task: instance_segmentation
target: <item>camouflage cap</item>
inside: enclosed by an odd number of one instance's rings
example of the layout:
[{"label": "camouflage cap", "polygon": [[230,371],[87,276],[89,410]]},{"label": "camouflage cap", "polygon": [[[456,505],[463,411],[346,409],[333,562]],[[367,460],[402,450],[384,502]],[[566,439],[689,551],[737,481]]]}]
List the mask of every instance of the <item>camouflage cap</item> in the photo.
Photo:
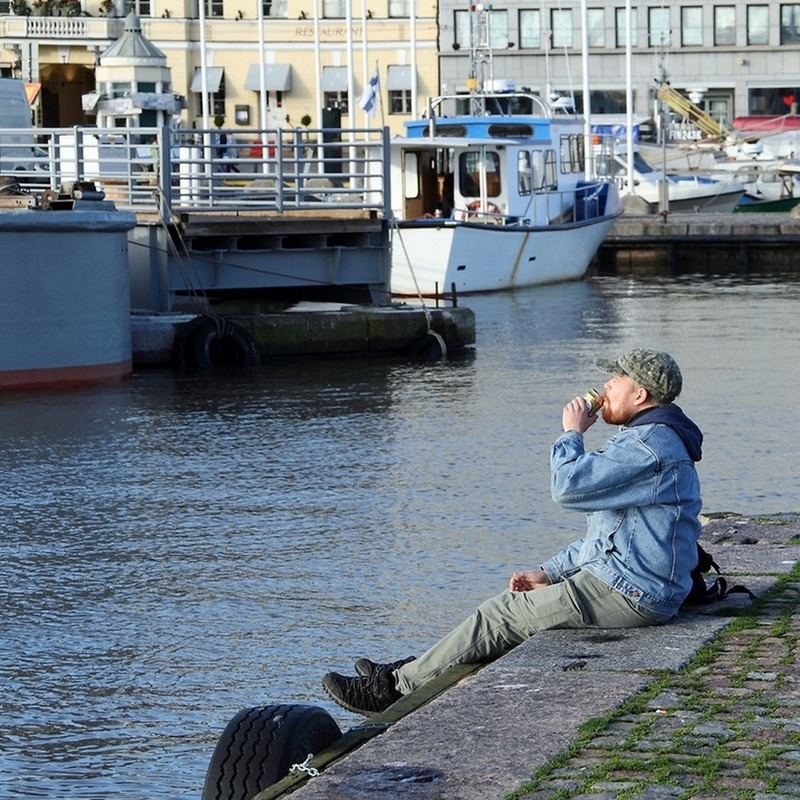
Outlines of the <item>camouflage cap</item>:
[{"label": "camouflage cap", "polygon": [[599,370],[613,374],[630,376],[641,386],[648,390],[655,400],[661,404],[671,403],[678,397],[682,388],[682,374],[676,362],[665,352],[642,349],[634,349],[615,360],[597,359],[595,363]]}]

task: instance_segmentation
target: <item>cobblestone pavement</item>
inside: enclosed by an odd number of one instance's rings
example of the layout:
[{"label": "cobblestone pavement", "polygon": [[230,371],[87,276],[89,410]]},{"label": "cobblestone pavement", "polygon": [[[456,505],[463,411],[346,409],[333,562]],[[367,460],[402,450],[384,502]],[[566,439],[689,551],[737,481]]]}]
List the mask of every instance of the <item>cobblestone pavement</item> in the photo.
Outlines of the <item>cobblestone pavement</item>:
[{"label": "cobblestone pavement", "polygon": [[532,781],[510,796],[522,800],[646,800],[726,798],[732,800],[779,800],[800,797],[800,673],[797,650],[800,633],[800,567],[796,569],[725,630],[680,673],[662,676],[644,693],[631,699],[606,720],[592,720],[568,752],[539,770]]}]

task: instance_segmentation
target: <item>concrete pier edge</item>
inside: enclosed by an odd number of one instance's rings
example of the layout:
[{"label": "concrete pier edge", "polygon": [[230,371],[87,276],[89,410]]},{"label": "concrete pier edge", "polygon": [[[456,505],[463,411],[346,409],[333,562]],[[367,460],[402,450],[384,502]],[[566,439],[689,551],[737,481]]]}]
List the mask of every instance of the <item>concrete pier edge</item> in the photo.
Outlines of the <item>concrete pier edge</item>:
[{"label": "concrete pier edge", "polygon": [[[666,626],[625,630],[548,631],[535,636],[496,661],[475,670],[468,664],[426,693],[405,697],[381,716],[355,725],[343,736],[360,740],[352,751],[322,753],[309,763],[321,766],[318,778],[296,773],[256,796],[255,800],[292,795],[300,800],[364,800],[382,797],[447,800],[486,800],[490,798],[633,798],[737,796],[739,789],[755,800],[800,796],[800,723],[793,722],[800,702],[800,676],[793,646],[800,637],[800,512],[751,516],[727,512],[706,515],[701,543],[715,558],[730,583],[743,583],[758,596],[755,602],[743,594],[681,613],[676,621]],[[729,762],[711,759],[717,782],[708,786],[709,775],[695,774],[696,762],[712,748],[717,753],[731,751]],[[763,746],[760,758],[777,752],[775,768],[759,771],[743,751]],[[679,732],[689,743],[689,753],[679,752]],[[653,778],[655,762],[663,772]]]}]

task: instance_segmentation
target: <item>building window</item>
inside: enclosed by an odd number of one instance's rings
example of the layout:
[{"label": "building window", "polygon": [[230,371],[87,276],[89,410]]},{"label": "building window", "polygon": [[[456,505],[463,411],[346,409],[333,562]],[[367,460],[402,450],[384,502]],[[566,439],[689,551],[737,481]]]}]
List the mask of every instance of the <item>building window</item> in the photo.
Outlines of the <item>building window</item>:
[{"label": "building window", "polygon": [[792,43],[800,41],[800,5],[796,4],[787,4],[780,7],[781,14],[780,43],[783,44]]},{"label": "building window", "polygon": [[[205,17],[223,17],[224,11],[223,4],[223,0],[202,0],[204,4]],[[198,1],[197,12],[198,19],[200,15],[200,7]]]},{"label": "building window", "polygon": [[494,49],[508,49],[509,43],[508,20],[508,13],[505,11],[492,11],[487,17],[489,28],[489,45]]},{"label": "building window", "polygon": [[751,89],[749,93],[748,112],[752,115],[782,116],[796,112],[798,99],[796,88],[792,87],[780,88]]},{"label": "building window", "polygon": [[[209,112],[212,119],[216,117],[225,117],[225,99],[226,95],[225,90],[225,83],[224,79],[220,82],[218,91],[209,94]],[[202,93],[197,92],[197,112],[196,116],[202,117],[203,113],[202,102]]]},{"label": "building window", "polygon": [[413,0],[389,0],[388,11],[389,18],[410,18],[411,14],[410,4]]},{"label": "building window", "polygon": [[703,30],[702,7],[681,7],[681,45],[685,47],[694,46],[702,46],[703,42]]},{"label": "building window", "polygon": [[573,45],[573,37],[572,14],[571,9],[553,9],[551,12],[551,43],[553,47],[558,47],[571,48]]},{"label": "building window", "polygon": [[717,46],[730,46],[735,45],[735,6],[714,6],[714,44]]},{"label": "building window", "polygon": [[588,45],[591,47],[605,47],[605,27],[604,23],[605,13],[605,9],[587,9],[587,27]]},{"label": "building window", "polygon": [[410,114],[412,110],[412,106],[411,91],[406,89],[388,90],[389,114]]},{"label": "building window", "polygon": [[652,7],[648,9],[648,41],[649,47],[654,48],[669,46],[671,43],[671,35],[669,17],[669,8],[657,7]]},{"label": "building window", "polygon": [[767,45],[769,42],[769,7],[766,5],[751,5],[747,7],[747,45]]},{"label": "building window", "polygon": [[455,41],[461,48],[482,47],[488,46],[496,50],[507,49],[509,44],[508,35],[508,16],[506,11],[494,11],[483,14],[466,11],[455,11]]},{"label": "building window", "polygon": [[[627,109],[626,98],[626,92],[619,90],[592,90],[590,93],[591,107],[591,112],[601,114],[625,114]],[[576,92],[576,105],[583,111],[583,93]],[[634,108],[635,106],[635,93],[634,95]]]},{"label": "building window", "polygon": [[346,15],[346,10],[345,6],[346,0],[323,0],[322,9],[323,18],[344,18]]},{"label": "building window", "polygon": [[152,6],[150,0],[136,0],[131,5],[131,10],[139,16],[139,18],[152,16]]},{"label": "building window", "polygon": [[520,48],[541,48],[542,44],[541,31],[541,19],[539,10],[520,10],[519,15],[519,30]]},{"label": "building window", "polygon": [[325,108],[338,108],[343,116],[349,114],[348,95],[346,91],[327,91],[323,93],[323,100]]},{"label": "building window", "polygon": [[[615,13],[616,47],[623,48],[627,46],[627,16],[625,8],[616,8]],[[638,43],[637,8],[631,8],[630,26],[631,28],[631,47],[636,47]]]},{"label": "building window", "polygon": [[10,0],[0,0],[0,15],[7,15],[11,14],[11,4]]},{"label": "building window", "polygon": [[262,0],[262,13],[264,18],[272,17],[273,18],[287,18],[287,4],[286,0]]}]

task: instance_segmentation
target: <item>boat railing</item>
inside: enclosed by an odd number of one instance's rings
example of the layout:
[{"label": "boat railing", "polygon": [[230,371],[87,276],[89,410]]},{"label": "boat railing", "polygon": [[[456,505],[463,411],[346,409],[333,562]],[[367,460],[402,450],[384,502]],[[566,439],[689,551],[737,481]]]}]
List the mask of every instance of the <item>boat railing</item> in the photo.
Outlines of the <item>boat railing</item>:
[{"label": "boat railing", "polygon": [[230,129],[113,128],[103,129],[77,126],[70,128],[0,129],[0,187],[8,195],[15,185],[23,194],[60,193],[65,187],[92,184],[121,210],[175,214],[188,211],[272,210],[276,212],[349,210],[388,215],[389,193],[389,129]]},{"label": "boat railing", "polygon": [[533,93],[513,91],[515,92],[483,92],[476,94],[451,94],[438,96],[429,100],[429,110],[422,116],[431,118],[442,117],[451,117],[468,114],[475,116],[509,116],[522,114],[551,118],[555,115],[552,106],[542,97]]},{"label": "boat railing", "polygon": [[607,212],[608,182],[603,180],[580,181],[579,186],[561,190],[550,190],[532,193],[529,203],[522,214],[511,215],[503,213],[496,205],[492,204],[482,208],[476,203],[472,203],[468,206],[455,208],[452,216],[453,220],[485,225],[520,226],[527,227],[580,222],[605,216]]}]

